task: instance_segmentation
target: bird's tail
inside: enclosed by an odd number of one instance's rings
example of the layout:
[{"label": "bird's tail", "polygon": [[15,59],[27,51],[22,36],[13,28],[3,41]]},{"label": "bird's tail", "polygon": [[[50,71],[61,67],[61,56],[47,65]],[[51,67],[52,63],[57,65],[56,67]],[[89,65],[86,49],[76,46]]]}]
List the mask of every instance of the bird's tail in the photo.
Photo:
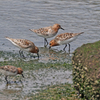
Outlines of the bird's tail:
[{"label": "bird's tail", "polygon": [[34,29],[28,29],[33,32],[34,32]]},{"label": "bird's tail", "polygon": [[8,36],[4,37],[10,41],[12,41],[12,38],[9,38]]},{"label": "bird's tail", "polygon": [[7,36],[4,37],[9,40],[10,38]]},{"label": "bird's tail", "polygon": [[81,32],[79,33],[75,33],[75,36],[79,35],[84,33],[85,32]]}]

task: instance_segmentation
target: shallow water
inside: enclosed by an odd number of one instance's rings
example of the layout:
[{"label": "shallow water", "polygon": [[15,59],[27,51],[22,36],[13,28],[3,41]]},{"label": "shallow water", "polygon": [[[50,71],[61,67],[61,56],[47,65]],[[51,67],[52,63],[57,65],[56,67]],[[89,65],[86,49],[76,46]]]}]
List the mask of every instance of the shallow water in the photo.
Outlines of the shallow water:
[{"label": "shallow water", "polygon": [[[82,44],[94,42],[98,40],[99,40],[100,36],[99,34],[100,30],[100,1],[98,0],[88,0],[90,1],[84,0],[57,0],[59,1],[53,0],[48,1],[44,0],[1,0],[0,3],[0,51],[8,51],[17,53],[17,57],[19,57],[18,52],[19,49],[14,46],[7,40],[3,37],[8,36],[14,38],[22,38],[30,40],[34,42],[36,46],[38,46],[40,50],[40,58],[38,61],[37,58],[33,59],[31,59],[32,60],[38,63],[43,62],[44,64],[49,62],[53,63],[61,61],[61,62],[65,62],[70,63],[72,54],[68,55],[67,53],[68,51],[68,47],[64,53],[61,49],[65,46],[59,46],[51,48],[51,50],[48,50],[48,47],[46,48],[43,47],[44,40],[43,38],[38,36],[34,33],[28,30],[32,28],[37,29],[43,27],[50,26],[56,23],[58,23],[66,30],[59,30],[58,34],[68,32],[75,32],[73,33],[80,32],[84,32],[84,34],[80,35],[76,40],[71,43],[71,54],[78,46],[79,48]],[[3,100],[10,100],[11,97],[17,97],[18,94],[19,98],[21,94],[22,98],[23,98],[25,94],[32,93],[34,94],[37,91],[43,88],[43,89],[48,85],[58,84],[63,83],[69,82],[72,83],[72,77],[69,77],[70,82],[66,80],[67,76],[71,76],[71,71],[65,71],[62,69],[57,70],[53,69],[45,69],[42,71],[38,70],[36,73],[33,69],[31,72],[33,76],[32,77],[30,76],[29,80],[23,79],[23,84],[19,83],[18,84],[18,85],[12,83],[11,86],[6,87],[5,85],[4,76],[1,75],[0,88],[0,98],[2,93],[3,94],[2,96]],[[0,61],[4,61],[4,55],[0,56]],[[9,58],[5,59],[8,60],[12,59],[11,57],[7,56]],[[48,41],[49,41],[54,38],[53,36],[53,38],[49,38]],[[26,61],[29,61],[30,59],[31,58],[27,58]],[[25,71],[25,75],[27,75],[28,71]],[[32,83],[32,88],[31,85],[31,79],[33,80]],[[9,98],[7,98],[7,95],[9,95]],[[62,81],[60,80],[63,79]]]},{"label": "shallow water", "polygon": [[62,84],[69,82],[67,83],[72,83],[72,78],[71,74],[72,72],[68,70],[64,71],[63,69],[58,70],[50,69],[39,69],[41,70],[32,71],[31,70],[29,74],[29,71],[25,71],[24,74],[25,78],[20,80],[23,82],[21,83],[17,77],[17,80],[15,83],[14,81],[16,78],[14,80],[13,76],[12,78],[7,78],[10,80],[10,84],[7,86],[4,80],[4,76],[1,76],[2,81],[1,79],[0,84],[1,84],[0,87],[0,95],[1,93],[6,96],[9,95],[8,97],[11,98],[9,97],[13,97],[17,99],[19,98],[19,97],[23,99],[24,96],[30,96],[30,95],[38,93],[41,89],[45,89],[49,86],[59,84],[57,85]]},{"label": "shallow water", "polygon": [[[10,98],[15,99],[24,99],[26,98],[24,97],[29,98],[27,97],[35,94],[42,90],[43,90],[50,86],[54,85],[58,85],[67,83],[71,84],[73,83],[72,78],[72,72],[71,67],[72,67],[70,63],[71,63],[71,55],[66,53],[66,52],[59,51],[55,50],[50,50],[47,48],[39,48],[41,52],[39,54],[41,55],[39,60],[38,61],[37,57],[33,58],[31,58],[29,54],[25,53],[25,57],[26,56],[28,57],[26,59],[20,58],[19,53],[15,51],[11,52],[4,52],[0,51],[0,64],[1,66],[6,65],[12,65],[17,67],[21,67],[23,69],[24,73],[23,73],[25,78],[22,78],[21,74],[14,77],[8,77],[9,84],[7,85],[6,86],[5,76],[0,73],[0,94],[2,98],[6,100],[7,96],[9,98],[8,100],[10,100]],[[45,49],[47,50],[45,51],[44,49]],[[66,64],[67,62],[67,66]]]},{"label": "shallow water", "polygon": [[[98,0],[90,0],[88,1],[84,0],[78,1],[80,0],[57,0],[59,1],[53,0],[48,1],[42,0],[19,0],[21,1],[15,0],[3,0],[5,1],[0,1],[1,6],[0,7],[0,50],[19,50],[13,46],[9,41],[4,38],[6,36],[8,36],[14,38],[23,38],[28,39],[32,41],[39,47],[43,47],[43,42],[44,42],[43,38],[38,36],[34,33],[29,30],[30,28],[37,29],[43,27],[49,26],[55,24],[53,23],[58,23],[66,30],[59,30],[58,34],[68,32],[84,32],[84,34],[80,35],[78,38],[78,39],[71,43],[71,51],[73,52],[75,49],[83,44],[90,42],[94,42],[98,40],[99,40],[100,36],[99,34],[100,28],[99,29],[100,21],[100,1]],[[59,46],[57,47],[52,47],[62,51],[63,46]],[[54,38],[49,38],[48,41],[49,41]]]}]

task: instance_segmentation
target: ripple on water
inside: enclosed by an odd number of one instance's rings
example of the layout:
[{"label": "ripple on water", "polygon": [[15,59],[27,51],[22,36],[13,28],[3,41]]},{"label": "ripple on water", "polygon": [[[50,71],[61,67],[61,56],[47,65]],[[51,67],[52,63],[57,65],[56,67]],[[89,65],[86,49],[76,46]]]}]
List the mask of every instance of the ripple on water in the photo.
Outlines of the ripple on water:
[{"label": "ripple on water", "polygon": [[[40,69],[35,71],[29,70],[31,71],[25,71],[24,74],[25,78],[23,79],[22,77],[22,80],[21,78],[22,84],[19,80],[21,76],[19,77],[15,76],[17,77],[11,78],[13,77],[9,78],[7,79],[9,79],[11,84],[7,86],[6,85],[3,74],[1,77],[0,84],[1,84],[0,87],[0,93],[1,93],[12,96],[15,95],[19,95],[19,97],[21,93],[21,96],[34,94],[38,92],[42,89],[46,89],[49,86],[60,84],[68,83],[72,84],[73,83],[72,80],[72,75],[71,77],[72,71],[60,69],[61,70],[58,70],[50,68],[51,69]],[[12,81],[16,80],[16,83]]]},{"label": "ripple on water", "polygon": [[[45,66],[46,63],[55,63],[62,62],[71,63],[71,58],[72,54],[69,55],[67,51],[69,49],[67,48],[66,47],[66,52],[61,51],[64,46],[60,46],[54,47],[50,50],[47,48],[43,48],[43,38],[40,37],[36,35],[36,34],[29,31],[30,28],[38,29],[39,28],[49,26],[54,24],[55,23],[59,23],[66,30],[59,30],[58,34],[68,32],[78,32],[85,31],[83,32],[85,33],[80,36],[76,40],[71,43],[71,53],[78,47],[79,47],[83,44],[90,42],[94,42],[100,39],[100,27],[99,29],[100,23],[99,24],[100,18],[100,0],[80,0],[82,1],[76,0],[57,0],[59,1],[53,0],[46,1],[44,0],[0,0],[0,24],[0,33],[1,31],[0,38],[0,50],[3,51],[7,51],[6,53],[4,52],[0,53],[0,57],[1,65],[8,64],[13,64],[17,66],[21,66],[22,62],[16,62],[21,60],[21,61],[25,62],[26,67],[22,67],[24,68],[25,79],[22,79],[23,83],[22,85],[19,81],[19,78],[22,78],[16,76],[15,79],[17,78],[17,84],[13,83],[14,78],[9,78],[11,82],[11,85],[7,86],[5,84],[4,76],[0,75],[0,98],[3,100],[8,100],[19,98],[23,98],[26,94],[37,93],[39,89],[44,89],[49,85],[59,84],[68,82],[72,84],[72,78],[71,74],[72,72],[66,69],[60,68],[62,69],[56,69],[49,67],[51,68],[40,68],[41,67]],[[29,56],[26,52],[25,55],[28,56],[27,59],[20,59],[18,52],[19,49],[14,46],[3,37],[8,36],[14,38],[22,38],[30,40],[34,42],[37,47],[39,47],[40,51],[40,58],[41,59],[37,60],[37,57],[33,58],[30,59],[30,54]],[[39,70],[34,68],[39,67],[37,66],[33,66],[33,63],[37,64],[42,62],[45,65],[40,65]],[[28,63],[31,62],[31,67],[28,69],[29,65],[26,63]],[[53,38],[49,38],[48,41],[51,41],[54,37]],[[32,67],[35,67],[31,70],[28,70]],[[25,70],[27,69],[28,71]]]}]

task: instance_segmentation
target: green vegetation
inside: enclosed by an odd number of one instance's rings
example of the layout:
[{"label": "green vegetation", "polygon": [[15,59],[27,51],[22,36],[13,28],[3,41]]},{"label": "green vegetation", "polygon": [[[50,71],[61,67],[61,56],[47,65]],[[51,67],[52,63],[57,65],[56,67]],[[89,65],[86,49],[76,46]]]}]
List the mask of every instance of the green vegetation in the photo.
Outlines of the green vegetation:
[{"label": "green vegetation", "polygon": [[38,62],[38,59],[34,59],[34,58],[29,60],[23,59],[19,57],[19,54],[10,52],[6,52],[0,51],[0,58],[4,60],[2,61],[0,61],[0,66],[8,65],[12,65],[18,67],[20,67],[24,70],[37,70],[43,68],[41,69],[46,68],[62,69],[61,68],[63,69],[72,70],[72,64],[71,64],[64,62],[59,62],[61,61],[58,62],[56,61],[52,63],[50,62],[45,63],[41,62]]},{"label": "green vegetation", "polygon": [[[50,62],[45,63],[41,62],[40,62],[36,59],[32,58],[34,59],[25,60],[27,59],[22,59],[18,56],[20,55],[15,53],[9,52],[2,52],[1,50],[0,54],[1,56],[0,58],[4,60],[1,60],[0,62],[0,66],[8,65],[12,65],[17,67],[21,67],[24,71],[24,74],[25,78],[23,78],[20,76],[16,76],[15,75],[14,80],[10,77],[9,76],[9,80],[11,80],[12,84],[14,84],[13,80],[14,81],[16,81],[19,83],[17,84],[21,84],[17,81],[22,80],[22,82],[26,82],[25,85],[26,86],[28,86],[28,82],[27,78],[32,80],[33,81],[35,80],[36,76],[34,76],[33,71],[37,71],[41,69],[48,69],[61,70],[59,69],[66,70],[72,70],[72,64],[71,64],[64,62],[60,61],[62,62],[55,61],[50,63]],[[34,92],[28,94],[24,96],[22,94],[22,97],[20,93],[20,96],[18,91],[18,94],[16,90],[16,92],[11,94],[14,97],[19,98],[17,99],[21,98],[25,100],[27,99],[28,100],[80,100],[82,99],[77,99],[77,95],[76,91],[73,86],[73,84],[69,84],[65,83],[67,84],[61,84],[52,86],[44,87],[47,89],[43,90],[37,92],[40,92],[34,95],[33,94]],[[5,82],[4,77],[2,77],[0,82],[2,85],[2,82]],[[10,85],[11,88],[13,85]],[[5,95],[5,92],[2,94]]]},{"label": "green vegetation", "polygon": [[89,43],[84,45],[80,47],[75,50],[74,55],[72,59],[72,62],[74,66],[73,71],[73,78],[75,86],[75,88],[79,91],[80,95],[80,97],[91,100],[100,100],[100,41],[93,43]]},{"label": "green vegetation", "polygon": [[[24,74],[27,78],[31,79],[35,79],[36,78],[33,73],[33,69],[34,71],[38,71],[40,69],[52,69],[61,70],[59,69],[68,70],[72,70],[73,68],[73,80],[74,84],[62,84],[50,86],[46,87],[45,90],[42,90],[38,93],[34,95],[33,93],[29,93],[29,95],[25,95],[24,98],[24,99],[31,100],[88,100],[86,99],[93,100],[99,100],[100,98],[100,60],[100,41],[93,43],[89,43],[82,46],[76,49],[75,51],[72,59],[72,63],[73,64],[67,63],[66,62],[65,60],[57,61],[55,59],[50,60],[53,62],[49,62],[49,61],[45,63],[41,62],[39,62],[39,60],[34,57],[35,58],[30,58],[30,55],[25,55],[28,56],[28,59],[24,59],[20,58],[19,54],[10,52],[6,52],[0,51],[0,66],[8,65],[12,65],[17,67],[21,67],[24,71],[25,72]],[[18,80],[22,78],[17,76],[15,78]],[[5,80],[1,78],[0,82],[4,81]],[[21,98],[24,96],[19,95],[19,98]],[[75,65],[72,68],[72,64]],[[28,86],[28,83],[26,83],[26,86]],[[17,96],[16,92],[15,95]],[[22,80],[25,81],[25,79]],[[2,95],[2,92],[1,93]]]},{"label": "green vegetation", "polygon": [[35,95],[29,98],[31,99],[28,100],[80,100],[82,99],[78,99],[77,96],[76,90],[74,88],[72,84],[64,84],[60,85],[56,85],[49,87],[45,90],[44,90],[39,93],[38,93]]}]

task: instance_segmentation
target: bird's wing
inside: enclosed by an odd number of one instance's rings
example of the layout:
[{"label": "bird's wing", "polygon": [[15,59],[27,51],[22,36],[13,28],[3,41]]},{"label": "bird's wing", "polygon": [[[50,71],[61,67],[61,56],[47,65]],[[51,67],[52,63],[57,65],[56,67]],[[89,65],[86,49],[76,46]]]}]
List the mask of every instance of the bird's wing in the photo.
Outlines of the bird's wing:
[{"label": "bird's wing", "polygon": [[46,27],[38,29],[29,29],[39,35],[43,35],[47,36],[50,31],[51,31],[51,27],[49,26],[50,27]]},{"label": "bird's wing", "polygon": [[72,35],[75,33],[62,33],[64,34],[60,34],[55,37],[56,41],[57,40],[63,41],[71,38],[75,35]]},{"label": "bird's wing", "polygon": [[13,43],[14,41],[17,45],[22,47],[23,48],[29,48],[33,46],[34,44],[34,43],[28,40],[24,39],[13,39]]},{"label": "bird's wing", "polygon": [[17,68],[13,66],[9,65],[5,65],[7,66],[1,66],[0,69],[11,72],[15,73],[17,70]]},{"label": "bird's wing", "polygon": [[5,38],[12,42],[15,46],[18,46],[24,48],[28,48],[34,45],[34,43],[28,40],[24,39],[14,39],[7,37]]}]

